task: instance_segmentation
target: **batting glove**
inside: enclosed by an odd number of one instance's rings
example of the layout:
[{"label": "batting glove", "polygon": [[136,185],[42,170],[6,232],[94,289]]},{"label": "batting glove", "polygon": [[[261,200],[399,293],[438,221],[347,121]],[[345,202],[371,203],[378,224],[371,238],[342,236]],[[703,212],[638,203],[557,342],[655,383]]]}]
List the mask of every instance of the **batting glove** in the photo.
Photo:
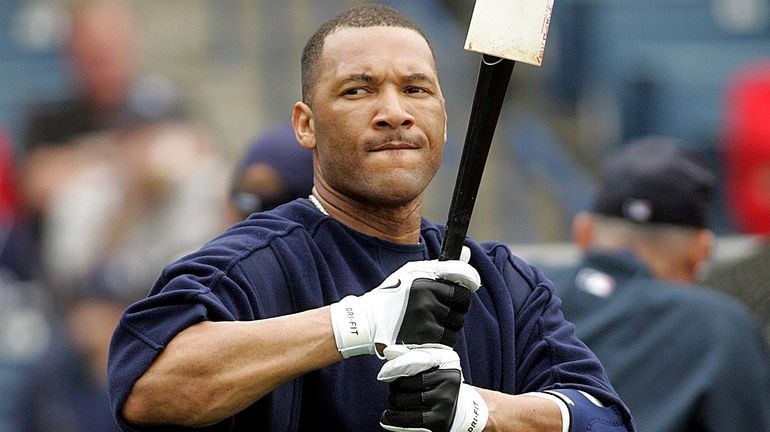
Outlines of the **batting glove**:
[{"label": "batting glove", "polygon": [[389,388],[388,406],[381,416],[380,425],[388,431],[403,432],[479,432],[483,430],[488,418],[488,407],[475,388],[463,382],[459,358],[456,352],[449,347],[435,344],[429,344],[411,348],[401,345],[396,345],[385,348],[385,356],[389,361],[385,363],[378,375],[378,380],[390,383]]},{"label": "batting glove", "polygon": [[480,286],[480,277],[477,271],[463,260],[433,261],[409,262],[389,276],[376,288],[360,296],[348,296],[331,305],[331,317],[337,348],[345,358],[363,354],[375,354],[384,359],[375,346],[380,344],[386,346],[396,343],[412,344],[438,343],[452,347],[457,340],[457,333],[462,328],[464,317],[470,306],[471,296]]}]

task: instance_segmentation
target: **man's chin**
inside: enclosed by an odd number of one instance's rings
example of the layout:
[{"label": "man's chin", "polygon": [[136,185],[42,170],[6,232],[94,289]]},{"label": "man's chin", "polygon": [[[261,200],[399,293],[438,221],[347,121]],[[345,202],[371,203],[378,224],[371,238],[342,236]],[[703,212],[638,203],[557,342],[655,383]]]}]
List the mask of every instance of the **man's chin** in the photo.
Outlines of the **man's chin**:
[{"label": "man's chin", "polygon": [[424,188],[419,188],[413,183],[409,185],[390,185],[380,188],[375,192],[370,195],[370,202],[375,205],[383,207],[396,208],[413,205],[416,200],[421,200]]}]

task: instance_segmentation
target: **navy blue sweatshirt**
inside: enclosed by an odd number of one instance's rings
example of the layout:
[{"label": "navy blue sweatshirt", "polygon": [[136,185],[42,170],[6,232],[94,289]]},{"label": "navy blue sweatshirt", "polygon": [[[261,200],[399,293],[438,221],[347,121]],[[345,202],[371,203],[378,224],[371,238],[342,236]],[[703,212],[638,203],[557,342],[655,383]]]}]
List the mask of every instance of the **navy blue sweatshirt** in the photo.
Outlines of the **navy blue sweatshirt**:
[{"label": "navy blue sweatshirt", "polygon": [[[396,244],[359,233],[320,213],[307,199],[299,199],[266,213],[255,213],[197,251],[167,266],[146,298],[127,308],[114,334],[110,348],[109,387],[112,408],[123,430],[136,431],[121,419],[119,413],[133,385],[175,335],[191,325],[205,320],[218,321],[265,319],[322,307],[350,295],[360,295],[378,286],[385,277],[409,261],[437,259],[444,229],[423,219],[420,244]],[[574,334],[572,325],[564,320],[550,282],[537,270],[512,255],[503,243],[477,244],[469,240],[465,243],[471,250],[470,264],[478,270],[483,284],[474,297],[455,348],[460,357],[464,378],[471,385],[513,394],[562,388],[582,389],[608,404],[616,404],[627,420],[631,416],[610,385],[597,358]],[[202,431],[381,431],[378,421],[387,401],[387,385],[375,379],[384,361],[372,356],[358,356],[307,374],[286,383],[235,416]]]}]

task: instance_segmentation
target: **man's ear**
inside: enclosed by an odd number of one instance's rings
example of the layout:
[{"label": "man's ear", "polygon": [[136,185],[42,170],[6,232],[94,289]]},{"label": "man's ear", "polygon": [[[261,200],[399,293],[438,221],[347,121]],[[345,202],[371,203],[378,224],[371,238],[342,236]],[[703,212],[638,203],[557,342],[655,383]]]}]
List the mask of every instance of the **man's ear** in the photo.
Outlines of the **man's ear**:
[{"label": "man's ear", "polygon": [[713,250],[714,240],[714,235],[712,231],[708,229],[700,229],[694,238],[689,249],[688,254],[689,265],[691,266],[693,277],[697,277],[701,272],[704,266],[710,258]]},{"label": "man's ear", "polygon": [[312,108],[303,102],[296,102],[293,108],[292,117],[292,122],[296,137],[300,144],[307,149],[315,149],[316,145],[314,127]]},{"label": "man's ear", "polygon": [[572,225],[573,240],[584,252],[591,247],[593,241],[595,220],[591,214],[586,212],[580,212],[574,217]]}]

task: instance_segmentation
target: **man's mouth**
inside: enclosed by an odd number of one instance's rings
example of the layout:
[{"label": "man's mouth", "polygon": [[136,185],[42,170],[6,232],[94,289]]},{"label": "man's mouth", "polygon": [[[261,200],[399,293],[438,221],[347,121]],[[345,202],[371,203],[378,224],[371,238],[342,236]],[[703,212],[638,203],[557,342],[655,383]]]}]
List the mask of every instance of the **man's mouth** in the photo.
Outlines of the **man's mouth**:
[{"label": "man's mouth", "polygon": [[376,152],[376,151],[397,150],[404,150],[417,149],[420,147],[413,143],[405,141],[389,141],[378,145],[372,148],[371,151]]}]

